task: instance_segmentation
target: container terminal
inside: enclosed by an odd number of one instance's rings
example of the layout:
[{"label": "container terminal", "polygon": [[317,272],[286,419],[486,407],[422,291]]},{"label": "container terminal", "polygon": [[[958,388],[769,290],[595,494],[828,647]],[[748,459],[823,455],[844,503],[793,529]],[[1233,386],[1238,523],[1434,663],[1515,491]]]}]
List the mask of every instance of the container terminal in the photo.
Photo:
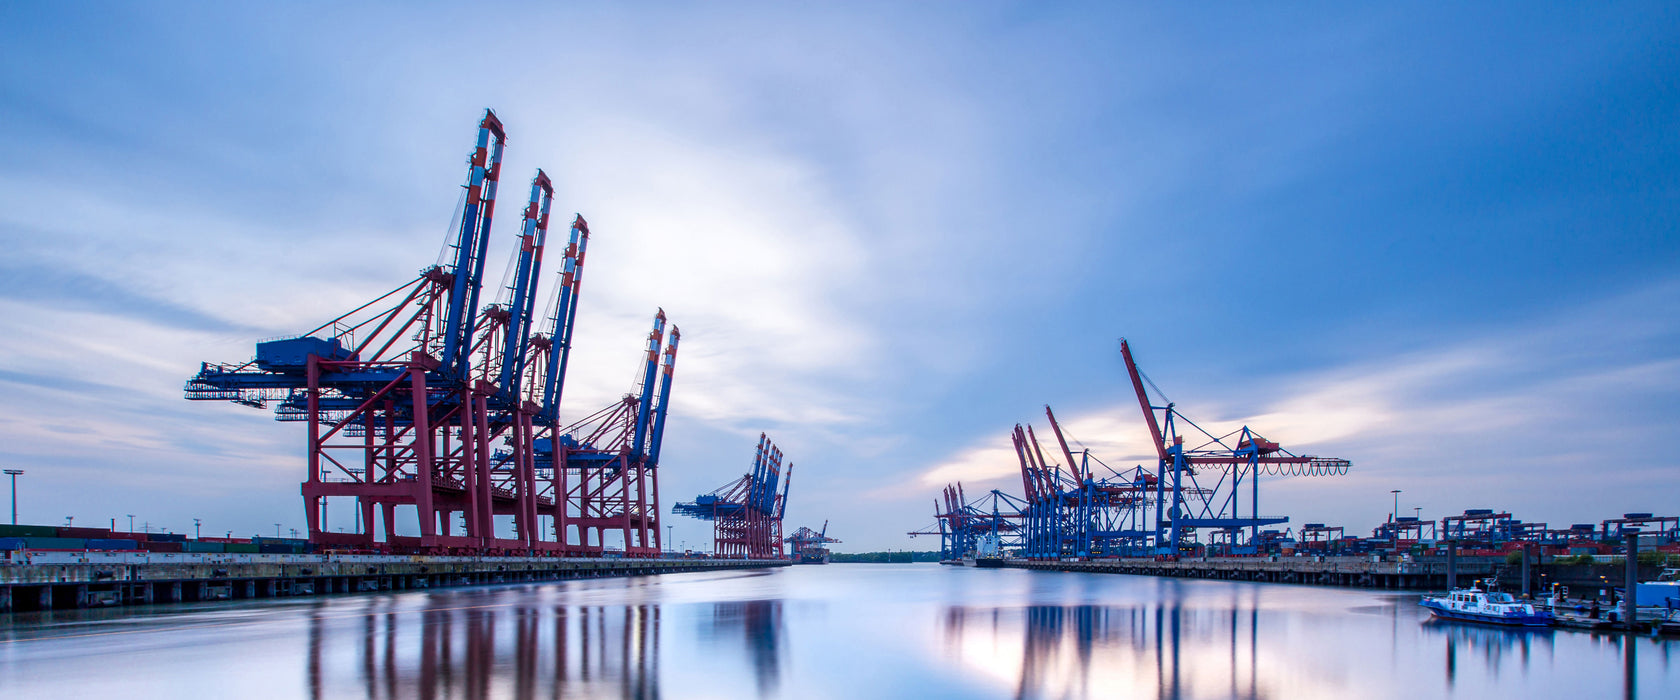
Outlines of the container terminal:
[{"label": "container terminal", "polygon": [[572,218],[560,268],[544,307],[538,309],[542,264],[555,196],[554,184],[540,168],[531,180],[504,280],[492,289],[484,278],[507,132],[497,114],[487,109],[478,124],[455,225],[437,260],[412,279],[301,334],[258,342],[251,360],[203,363],[184,386],[187,400],[226,402],[272,412],[277,421],[303,424],[306,465],[301,488],[308,531],[301,538],[186,538],[182,535],[14,525],[0,531],[0,610],[292,595],[606,575],[624,575],[789,563],[780,531],[788,484],[777,493],[781,452],[763,435],[751,474],[672,512],[713,521],[719,536],[712,557],[674,557],[662,539],[659,467],[681,332],[657,309],[638,366],[638,383],[618,400],[563,422],[561,407],[591,230],[581,213]]},{"label": "container terminal", "polygon": [[[793,466],[763,433],[747,475],[672,508],[671,512],[713,523],[713,553],[673,558],[662,539],[658,472],[681,335],[661,308],[654,315],[634,387],[619,399],[567,423],[561,407],[591,230],[581,213],[573,217],[556,282],[541,315],[536,306],[555,186],[540,168],[532,178],[507,274],[499,288],[485,290],[484,274],[507,131],[488,109],[479,123],[454,233],[434,265],[389,291],[302,334],[257,342],[252,360],[204,363],[185,385],[185,398],[273,410],[275,420],[305,425],[305,538],[202,538],[90,528],[0,525],[0,610],[263,597],[827,562],[827,528],[781,533]],[[1631,549],[1680,554],[1680,518],[1639,512],[1559,529],[1487,508],[1431,520],[1392,514],[1366,538],[1320,522],[1289,527],[1289,517],[1260,510],[1261,479],[1342,476],[1353,467],[1348,459],[1294,453],[1248,426],[1217,436],[1184,415],[1140,369],[1124,339],[1121,353],[1156,454],[1156,467],[1113,468],[1087,449],[1075,453],[1049,405],[1044,408],[1054,445],[1048,452],[1032,426],[1017,425],[1009,436],[1023,477],[1021,497],[994,489],[971,501],[960,483],[948,485],[935,505],[935,524],[908,534],[937,537],[946,563],[1389,588],[1451,588],[1461,576],[1520,581],[1523,587],[1609,580],[1590,568]],[[1546,572],[1564,558],[1587,573]]]},{"label": "container terminal", "polygon": [[[1158,460],[1154,467],[1113,468],[1088,449],[1075,453],[1049,405],[1044,408],[1049,431],[1042,441],[1032,426],[1015,426],[1009,437],[1020,468],[1022,496],[994,488],[971,498],[960,483],[948,484],[934,504],[935,523],[907,534],[939,538],[941,560],[946,564],[1400,589],[1448,589],[1480,579],[1529,595],[1560,586],[1593,593],[1657,578],[1668,555],[1680,554],[1680,517],[1639,512],[1563,527],[1519,519],[1509,511],[1481,508],[1432,520],[1393,512],[1366,537],[1348,534],[1343,526],[1312,522],[1293,527],[1287,515],[1262,514],[1259,481],[1286,477],[1331,478],[1347,474],[1353,464],[1346,459],[1296,454],[1247,426],[1216,436],[1183,414],[1139,368],[1129,342],[1121,340],[1121,355]],[[1626,569],[1611,559],[1634,551],[1637,566]]]}]

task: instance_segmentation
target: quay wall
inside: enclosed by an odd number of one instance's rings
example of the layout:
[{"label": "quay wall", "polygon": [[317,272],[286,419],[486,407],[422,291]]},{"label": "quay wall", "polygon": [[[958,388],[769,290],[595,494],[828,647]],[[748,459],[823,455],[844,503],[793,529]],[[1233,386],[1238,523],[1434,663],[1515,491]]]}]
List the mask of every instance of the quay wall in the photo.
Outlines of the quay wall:
[{"label": "quay wall", "polygon": [[[1110,559],[1079,561],[1041,561],[1018,559],[1004,560],[1003,567],[1033,570],[1123,574],[1219,580],[1231,580],[1407,590],[1418,589],[1444,589],[1447,585],[1449,564],[1445,558],[1416,558],[1412,561],[1383,561],[1367,557],[1330,557],[1222,558],[1167,560],[1141,559]],[[1502,557],[1458,557],[1455,567],[1458,585],[1468,585],[1474,579],[1501,575],[1508,568]]]},{"label": "quay wall", "polygon": [[[1064,561],[1005,560],[1003,567],[1035,570],[1125,574],[1220,580],[1235,580],[1405,590],[1446,590],[1449,586],[1449,568],[1456,568],[1456,585],[1464,588],[1478,579],[1496,579],[1501,590],[1514,593],[1528,592],[1541,597],[1553,582],[1569,586],[1572,596],[1624,584],[1623,564],[1570,565],[1551,563],[1532,563],[1528,568],[1528,588],[1523,587],[1523,567],[1502,557],[1459,556],[1454,565],[1445,557],[1419,557],[1398,561],[1387,558],[1359,557],[1280,557],[1185,559],[1165,562],[1147,558]],[[1639,580],[1654,580],[1661,572],[1660,566],[1640,565]]]},{"label": "quay wall", "polygon": [[623,559],[593,558],[183,553],[129,552],[10,552],[0,563],[0,614],[24,611],[198,601],[264,598],[432,588],[454,586],[788,566],[791,561],[706,559]]}]

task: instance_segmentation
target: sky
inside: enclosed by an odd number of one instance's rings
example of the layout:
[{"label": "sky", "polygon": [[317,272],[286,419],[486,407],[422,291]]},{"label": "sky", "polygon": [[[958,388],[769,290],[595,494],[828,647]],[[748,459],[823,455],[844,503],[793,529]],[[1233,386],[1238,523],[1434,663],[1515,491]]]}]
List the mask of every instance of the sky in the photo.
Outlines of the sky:
[{"label": "sky", "polygon": [[[593,231],[565,403],[577,416],[631,389],[651,316],[661,306],[684,333],[660,474],[665,504],[713,490],[748,471],[758,433],[767,431],[795,465],[786,529],[827,522],[842,551],[937,547],[904,533],[928,526],[942,485],[1021,492],[1008,432],[1020,422],[1044,434],[1049,403],[1075,442],[1117,469],[1154,460],[1118,347],[1121,337],[1182,414],[1219,429],[1246,425],[1295,452],[1351,459],[1347,476],[1263,481],[1260,511],[1367,532],[1394,508],[1432,518],[1488,507],[1560,527],[1642,510],[1680,515],[1680,132],[1680,14],[1672,3],[1195,5],[1019,2],[634,4],[17,3],[0,5],[0,466],[19,469],[20,521],[127,525],[248,534],[302,527],[303,427],[239,405],[182,400],[182,385],[203,363],[247,360],[256,341],[305,331],[405,281],[435,262],[449,229],[478,117],[492,107],[508,127],[503,199],[518,200],[539,166],[555,179],[557,212],[581,212]],[[493,231],[486,277],[493,280],[516,243],[516,206],[505,206]],[[667,515],[678,544],[703,546],[709,525]]]}]

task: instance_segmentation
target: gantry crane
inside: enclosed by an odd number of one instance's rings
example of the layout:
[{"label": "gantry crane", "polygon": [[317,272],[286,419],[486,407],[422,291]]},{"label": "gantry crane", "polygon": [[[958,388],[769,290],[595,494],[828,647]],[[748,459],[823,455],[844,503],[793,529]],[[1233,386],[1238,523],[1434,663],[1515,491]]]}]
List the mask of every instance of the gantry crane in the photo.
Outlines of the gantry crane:
[{"label": "gantry crane", "polygon": [[[674,513],[714,522],[714,555],[721,558],[778,559],[783,557],[782,519],[791,482],[792,464],[788,464],[785,479],[782,474],[782,453],[765,434],[761,433],[751,472],[709,493],[699,495],[693,502],[679,502],[672,508]],[[777,495],[778,481],[783,491]]]},{"label": "gantry crane", "polygon": [[[1227,541],[1235,543],[1240,532],[1247,529],[1247,546],[1233,546],[1231,554],[1251,553],[1262,526],[1288,522],[1288,517],[1258,515],[1258,489],[1260,475],[1293,476],[1345,475],[1352,463],[1345,459],[1297,455],[1245,427],[1217,437],[1182,415],[1170,400],[1160,407],[1152,404],[1128,342],[1122,339],[1122,355],[1159,459],[1156,499],[1155,543],[1159,554],[1177,555],[1186,535],[1192,535],[1198,527],[1225,530]],[[1241,498],[1245,481],[1250,494],[1246,504]],[[1198,488],[1208,491],[1195,499]],[[1187,436],[1198,441],[1187,446]],[[1201,482],[1214,476],[1211,485]]]},{"label": "gantry crane", "polygon": [[[658,556],[657,464],[679,333],[672,327],[656,404],[652,398],[666,317],[658,313],[640,395],[562,429],[560,406],[590,228],[580,215],[575,218],[544,333],[536,330],[535,303],[554,191],[551,179],[540,169],[533,179],[508,280],[493,303],[478,308],[506,137],[501,121],[486,109],[471,156],[458,230],[445,251],[449,263],[426,268],[413,280],[299,336],[257,343],[255,360],[236,364],[204,363],[185,388],[186,399],[227,401],[262,408],[275,403],[276,420],[307,423],[308,475],[302,486],[311,541],[331,547],[381,551],[603,553],[602,531],[621,531],[628,556]],[[326,527],[330,499],[351,499],[357,510],[357,532],[335,532]],[[418,516],[414,528],[398,527],[396,508],[413,506]],[[497,515],[512,521],[498,527]]]}]

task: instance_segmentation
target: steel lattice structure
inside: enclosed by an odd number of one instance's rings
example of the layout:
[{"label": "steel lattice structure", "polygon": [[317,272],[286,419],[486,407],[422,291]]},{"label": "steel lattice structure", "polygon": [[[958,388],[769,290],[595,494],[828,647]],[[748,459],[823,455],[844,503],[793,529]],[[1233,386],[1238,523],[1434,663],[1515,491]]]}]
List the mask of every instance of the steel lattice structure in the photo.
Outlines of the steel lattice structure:
[{"label": "steel lattice structure", "polygon": [[936,535],[940,537],[941,560],[951,561],[980,555],[997,556],[1007,551],[1023,550],[1023,520],[1028,503],[995,488],[971,501],[967,500],[961,483],[947,485],[942,492],[942,501],[935,501],[935,525],[907,533],[911,537]]},{"label": "steel lattice structure", "polygon": [[[707,494],[700,495],[692,502],[679,502],[672,508],[674,513],[714,522],[714,555],[722,558],[783,559],[782,521],[788,492],[791,486],[792,462],[788,464],[785,479],[782,474],[782,453],[765,434],[761,433],[751,472]],[[779,481],[783,492],[777,494]]]},{"label": "steel lattice structure", "polygon": [[[1217,437],[1183,416],[1171,402],[1153,406],[1127,342],[1122,340],[1121,351],[1160,462],[1153,471],[1142,466],[1121,470],[1108,466],[1087,449],[1075,453],[1049,405],[1044,410],[1056,442],[1048,455],[1032,426],[1015,425],[1010,437],[1022,477],[1023,499],[993,491],[991,512],[966,501],[959,485],[945,488],[944,505],[936,504],[937,529],[927,528],[909,535],[939,535],[945,560],[974,555],[987,535],[993,545],[1030,559],[1051,559],[1173,555],[1214,544],[1225,554],[1252,554],[1287,540],[1288,532],[1262,531],[1260,527],[1288,522],[1288,517],[1257,515],[1259,476],[1312,476],[1345,474],[1352,464],[1347,460],[1294,454],[1245,427]],[[1197,530],[1212,530],[1207,544],[1197,538]],[[1199,442],[1186,447],[1188,436],[1195,436]]]},{"label": "steel lattice structure", "polygon": [[837,539],[828,537],[825,533],[829,522],[825,520],[820,530],[813,530],[807,527],[800,527],[783,540],[790,545],[792,555],[806,559],[818,559],[826,561],[829,551],[822,545],[842,542]]},{"label": "steel lattice structure", "polygon": [[[1156,509],[1155,544],[1158,554],[1177,555],[1199,528],[1224,530],[1229,554],[1255,554],[1261,526],[1286,523],[1288,517],[1258,515],[1259,477],[1265,474],[1281,476],[1316,476],[1345,474],[1352,464],[1348,460],[1294,454],[1246,427],[1216,437],[1181,414],[1170,400],[1162,406],[1152,405],[1128,342],[1122,339],[1121,352],[1159,459],[1159,477],[1156,481]],[[1248,502],[1241,500],[1245,481],[1249,491]],[[1187,447],[1187,437],[1200,441]],[[1240,543],[1245,529],[1247,545]]]},{"label": "steel lattice structure", "polygon": [[[493,303],[478,307],[506,136],[497,115],[486,109],[470,161],[457,234],[445,252],[451,262],[423,269],[415,279],[299,336],[257,343],[255,359],[241,364],[205,363],[184,390],[190,400],[225,400],[263,409],[274,402],[276,420],[307,423],[308,476],[302,485],[310,538],[316,544],[373,551],[603,553],[605,531],[618,530],[629,556],[658,555],[656,469],[679,332],[672,327],[656,404],[653,395],[665,320],[661,310],[649,341],[648,370],[637,395],[564,429],[560,426],[560,407],[590,229],[580,214],[575,218],[544,330],[536,329],[535,303],[554,192],[552,181],[539,169],[533,179],[508,278]],[[357,532],[332,532],[326,527],[328,498],[353,498],[358,509]],[[413,507],[415,519],[399,522],[396,509]],[[498,528],[496,516],[509,516],[509,527]]]}]

